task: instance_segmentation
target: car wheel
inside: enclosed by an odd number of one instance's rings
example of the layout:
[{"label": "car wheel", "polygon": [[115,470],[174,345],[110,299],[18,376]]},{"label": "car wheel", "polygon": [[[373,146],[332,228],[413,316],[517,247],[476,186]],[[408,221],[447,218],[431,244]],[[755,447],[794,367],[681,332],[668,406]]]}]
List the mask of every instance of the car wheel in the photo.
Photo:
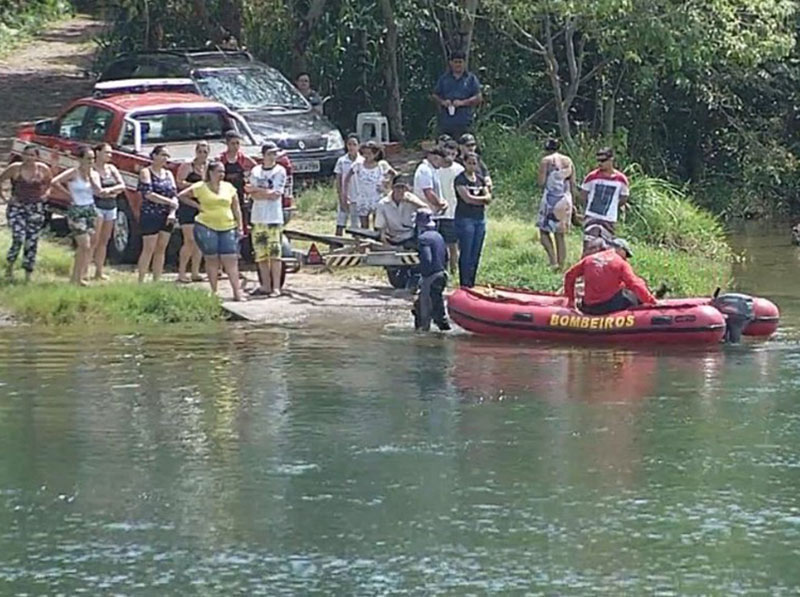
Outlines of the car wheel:
[{"label": "car wheel", "polygon": [[111,240],[109,244],[109,257],[112,263],[132,263],[136,262],[141,251],[141,237],[138,225],[129,204],[124,197],[117,200],[118,206],[117,218],[115,222]]},{"label": "car wheel", "polygon": [[405,289],[408,282],[410,272],[410,268],[406,267],[387,267],[386,272],[391,286],[396,289]]}]

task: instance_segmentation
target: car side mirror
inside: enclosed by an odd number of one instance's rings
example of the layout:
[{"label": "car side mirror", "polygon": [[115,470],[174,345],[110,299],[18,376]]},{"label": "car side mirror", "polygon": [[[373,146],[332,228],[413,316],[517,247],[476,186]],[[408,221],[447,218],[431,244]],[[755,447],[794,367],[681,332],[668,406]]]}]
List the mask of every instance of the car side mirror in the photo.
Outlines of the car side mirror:
[{"label": "car side mirror", "polygon": [[55,126],[55,119],[47,119],[45,120],[40,120],[34,124],[34,131],[36,135],[47,136],[51,136],[55,134],[56,127]]}]

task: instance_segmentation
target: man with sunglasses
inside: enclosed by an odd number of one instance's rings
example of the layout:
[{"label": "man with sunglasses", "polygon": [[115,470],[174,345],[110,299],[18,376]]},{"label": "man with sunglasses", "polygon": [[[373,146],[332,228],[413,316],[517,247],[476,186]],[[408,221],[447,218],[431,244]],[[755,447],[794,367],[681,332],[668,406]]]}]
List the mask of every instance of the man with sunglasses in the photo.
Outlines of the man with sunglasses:
[{"label": "man with sunglasses", "polygon": [[614,167],[614,156],[613,149],[609,147],[599,149],[596,155],[598,167],[586,176],[581,186],[581,199],[585,207],[583,224],[584,230],[584,254],[588,245],[598,237],[605,239],[613,236],[618,218],[620,208],[624,206],[629,199],[629,185],[627,177]]}]

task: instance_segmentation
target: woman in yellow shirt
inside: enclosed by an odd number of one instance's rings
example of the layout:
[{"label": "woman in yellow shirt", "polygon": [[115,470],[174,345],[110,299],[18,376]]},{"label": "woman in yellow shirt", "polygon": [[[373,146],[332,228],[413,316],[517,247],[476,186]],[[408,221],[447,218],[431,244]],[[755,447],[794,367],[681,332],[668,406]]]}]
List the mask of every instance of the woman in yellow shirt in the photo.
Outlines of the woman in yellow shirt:
[{"label": "woman in yellow shirt", "polygon": [[242,218],[236,188],[231,184],[224,181],[225,171],[223,164],[218,161],[211,161],[206,171],[205,181],[196,183],[180,192],[178,197],[181,202],[200,211],[195,219],[194,234],[195,241],[205,257],[208,279],[213,292],[217,291],[220,263],[228,275],[233,293],[234,302],[244,300],[240,285],[238,265],[239,252],[238,241],[242,234]]}]

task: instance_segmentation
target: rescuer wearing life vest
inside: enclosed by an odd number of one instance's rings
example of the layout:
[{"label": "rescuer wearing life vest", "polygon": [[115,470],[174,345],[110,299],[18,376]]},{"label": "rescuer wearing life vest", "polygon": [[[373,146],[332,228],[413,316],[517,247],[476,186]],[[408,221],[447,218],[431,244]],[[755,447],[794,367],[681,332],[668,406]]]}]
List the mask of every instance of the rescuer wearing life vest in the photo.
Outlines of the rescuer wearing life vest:
[{"label": "rescuer wearing life vest", "polygon": [[580,310],[585,313],[593,315],[600,315],[623,310],[641,304],[656,304],[656,299],[648,289],[646,283],[636,275],[627,260],[632,256],[632,251],[628,243],[623,239],[615,238],[608,242],[610,248],[585,257],[566,272],[564,282],[564,289],[570,309],[575,306],[575,282],[581,276],[584,280],[584,295]]}]

